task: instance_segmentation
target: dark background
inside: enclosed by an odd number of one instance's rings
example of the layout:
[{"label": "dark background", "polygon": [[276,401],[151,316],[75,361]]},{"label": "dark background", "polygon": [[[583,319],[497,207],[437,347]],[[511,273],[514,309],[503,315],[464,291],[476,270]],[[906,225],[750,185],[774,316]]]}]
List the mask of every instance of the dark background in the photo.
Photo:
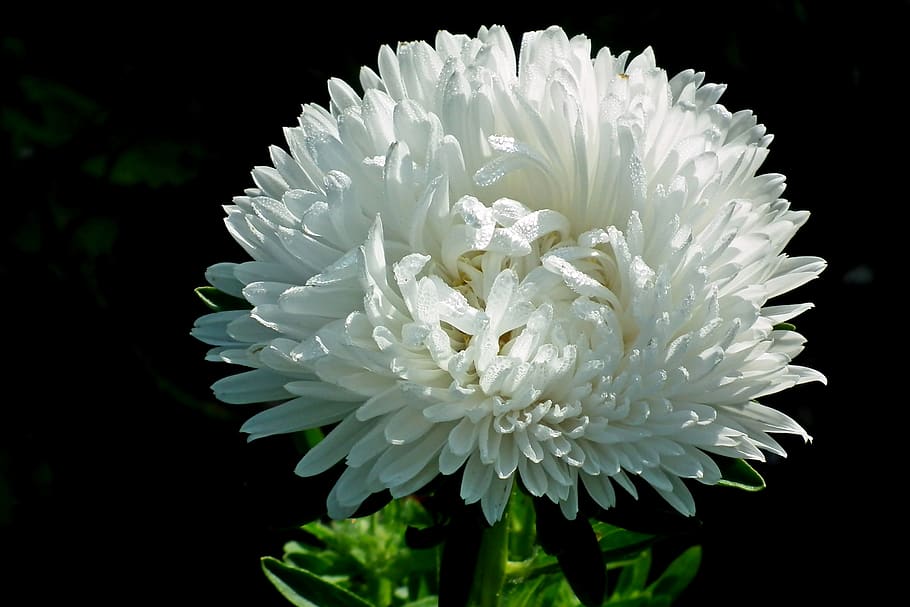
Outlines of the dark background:
[{"label": "dark background", "polygon": [[816,439],[810,446],[784,436],[790,459],[761,466],[770,488],[756,495],[719,488],[698,495],[704,568],[681,604],[826,602],[834,598],[869,603],[907,585],[893,573],[903,556],[890,559],[880,550],[903,535],[896,489],[905,474],[897,446],[904,441],[904,399],[882,359],[900,337],[901,304],[887,310],[882,286],[884,233],[901,219],[906,197],[906,104],[896,99],[905,76],[907,2],[888,3],[888,11],[837,11],[807,2],[768,2],[755,9],[623,7],[603,16],[533,12],[520,18],[425,17],[418,13],[361,16],[354,9],[330,19],[251,8],[225,22],[154,17],[137,10],[119,27],[8,28],[0,33],[0,173],[5,175],[2,281],[5,359],[0,442],[0,594],[28,593],[4,604],[38,604],[89,599],[96,604],[284,604],[259,572],[258,556],[279,553],[288,531],[280,526],[292,504],[263,480],[292,481],[293,452],[280,438],[247,445],[238,429],[250,410],[216,404],[207,387],[231,369],[202,361],[206,347],[187,336],[194,319],[205,311],[192,292],[210,263],[244,259],[221,225],[222,205],[251,184],[250,167],[268,163],[267,145],[283,143],[280,127],[295,124],[301,102],[327,103],[325,80],[335,75],[355,84],[359,64],[374,65],[379,44],[433,37],[438,28],[474,34],[481,23],[505,23],[513,37],[555,23],[593,38],[593,46],[639,52],[649,43],[670,75],[689,67],[707,71],[707,80],[731,85],[722,101],[732,110],[751,108],[777,137],[763,171],[788,175],[787,199],[814,215],[788,248],[790,255],[821,255],[830,263],[822,278],[783,298],[786,302],[813,301],[818,307],[796,320],[809,345],[797,362],[826,372],[830,386],[810,384],[765,400],[797,418]]}]

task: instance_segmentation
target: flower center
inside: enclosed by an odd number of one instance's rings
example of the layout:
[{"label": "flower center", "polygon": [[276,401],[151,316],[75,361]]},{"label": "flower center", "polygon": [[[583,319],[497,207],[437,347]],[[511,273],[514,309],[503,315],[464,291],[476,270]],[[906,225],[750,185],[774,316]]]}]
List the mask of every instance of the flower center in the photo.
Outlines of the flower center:
[{"label": "flower center", "polygon": [[622,286],[613,247],[614,235],[599,229],[572,236],[568,219],[554,210],[531,211],[516,201],[501,199],[489,207],[467,196],[452,208],[457,220],[442,245],[442,262],[432,263],[429,256],[410,254],[395,265],[396,280],[415,322],[405,327],[404,335],[412,335],[426,347],[438,368],[445,371],[451,398],[448,404],[428,409],[428,417],[438,413],[440,420],[467,417],[476,423],[489,419],[491,435],[514,435],[518,447],[531,461],[540,462],[545,448],[560,458],[572,452],[571,440],[583,436],[589,423],[586,403],[605,399],[592,394],[601,378],[596,372],[609,360],[621,359],[625,347],[623,336],[633,332],[622,328]]}]

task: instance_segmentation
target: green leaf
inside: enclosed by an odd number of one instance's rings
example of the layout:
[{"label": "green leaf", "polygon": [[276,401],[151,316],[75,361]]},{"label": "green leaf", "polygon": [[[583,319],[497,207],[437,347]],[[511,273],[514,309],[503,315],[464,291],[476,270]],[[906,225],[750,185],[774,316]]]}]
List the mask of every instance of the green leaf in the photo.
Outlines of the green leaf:
[{"label": "green leaf", "polygon": [[8,134],[17,149],[29,148],[35,145],[52,148],[60,146],[70,141],[77,135],[88,131],[104,119],[104,113],[94,100],[60,83],[38,78],[23,77],[18,84],[25,102],[26,109],[7,107],[0,108],[0,130]]},{"label": "green leaf", "polygon": [[669,607],[670,603],[669,600],[663,597],[652,597],[645,595],[634,597],[612,598],[603,604],[607,607]]},{"label": "green leaf", "polygon": [[438,597],[432,596],[428,596],[418,600],[407,603],[401,607],[437,607],[438,603]]},{"label": "green leaf", "polygon": [[693,546],[685,551],[671,563],[663,573],[649,588],[654,596],[665,596],[674,601],[696,576],[701,562],[701,546]]},{"label": "green leaf", "polygon": [[502,599],[500,603],[502,607],[525,607],[556,606],[561,607],[578,606],[579,602],[577,598],[566,581],[564,576],[557,568],[554,573],[534,578],[533,580],[524,580],[517,582],[508,583],[504,586]]},{"label": "green leaf", "polygon": [[795,325],[787,322],[783,322],[775,325],[773,327],[774,330],[791,331],[795,331],[796,329]]},{"label": "green leaf", "polygon": [[73,236],[75,244],[81,252],[92,258],[111,253],[118,233],[118,227],[113,218],[97,216],[88,219],[76,229]]},{"label": "green leaf", "polygon": [[651,564],[651,556],[650,551],[644,551],[630,564],[622,569],[615,589],[612,596],[615,597],[621,597],[639,592],[645,588]]},{"label": "green leaf", "polygon": [[606,562],[610,562],[623,559],[630,556],[637,556],[641,551],[657,542],[660,538],[656,535],[631,531],[598,521],[593,523],[592,526],[598,538],[599,546]]},{"label": "green leaf", "polygon": [[722,457],[715,460],[721,471],[722,479],[717,484],[753,492],[763,490],[766,486],[763,477],[748,463],[741,459],[734,459]]},{"label": "green leaf", "polygon": [[540,598],[541,586],[545,583],[546,577],[542,576],[531,580],[523,580],[517,583],[506,584],[504,588],[505,599],[504,604],[510,607],[520,607],[536,605],[540,605]]},{"label": "green leaf", "polygon": [[234,310],[251,309],[252,306],[245,300],[225,293],[212,286],[204,286],[193,289],[197,295],[203,302],[207,306],[215,312]]},{"label": "green leaf", "polygon": [[[631,531],[606,523],[598,521],[592,521],[592,527],[598,539],[598,543],[608,570],[624,568],[631,564],[641,556],[642,552],[660,540],[662,536]],[[559,565],[554,557],[548,556],[541,550],[530,563],[518,564],[512,578],[526,580],[535,579],[540,576],[560,571]]]},{"label": "green leaf", "polygon": [[313,521],[302,526],[302,529],[311,534],[319,540],[332,547],[336,541],[337,533],[333,527],[324,524],[319,521]]},{"label": "green leaf", "polygon": [[325,435],[323,431],[319,428],[311,428],[306,430],[302,431],[303,436],[308,448],[311,449],[324,439]]},{"label": "green leaf", "polygon": [[143,141],[126,149],[115,158],[108,177],[112,183],[125,186],[146,185],[154,188],[181,185],[196,176],[194,168],[198,163],[191,157],[201,155],[201,150],[192,146],[170,141]]},{"label": "green leaf", "polygon": [[281,594],[293,604],[300,607],[374,607],[360,597],[340,587],[325,581],[311,572],[289,566],[272,557],[263,557],[261,561],[263,570],[268,578]]},{"label": "green leaf", "polygon": [[314,553],[296,552],[285,553],[284,560],[288,563],[299,569],[304,569],[318,575],[323,575],[329,572],[334,564],[333,560]]}]

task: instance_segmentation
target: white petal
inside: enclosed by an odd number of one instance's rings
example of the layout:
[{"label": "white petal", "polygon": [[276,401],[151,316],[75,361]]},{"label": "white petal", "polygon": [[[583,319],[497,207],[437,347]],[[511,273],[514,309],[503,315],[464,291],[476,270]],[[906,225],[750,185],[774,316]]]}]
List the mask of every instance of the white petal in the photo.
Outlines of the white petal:
[{"label": "white petal", "polygon": [[255,306],[277,303],[278,299],[283,292],[292,286],[286,283],[270,282],[253,282],[244,287],[243,291],[243,295],[249,302]]},{"label": "white petal", "polygon": [[362,305],[363,296],[362,292],[359,293],[346,285],[340,286],[292,286],[281,292],[275,300],[282,309],[293,314],[316,316],[327,318],[343,318]]},{"label": "white petal", "polygon": [[220,347],[216,347],[208,351],[206,355],[206,360],[216,362],[226,362],[233,364],[256,368],[263,366],[255,355],[251,353],[249,349],[240,349]]},{"label": "white petal", "polygon": [[284,180],[280,174],[275,168],[263,166],[258,166],[252,172],[253,180],[262,192],[271,197],[280,200],[284,192],[288,190],[288,185]]},{"label": "white petal", "polygon": [[216,397],[223,402],[234,404],[245,404],[272,401],[286,399],[292,395],[283,387],[287,380],[284,376],[267,369],[258,369],[230,376],[217,381],[211,386]]},{"label": "white petal", "polygon": [[510,496],[513,482],[512,477],[504,479],[493,477],[486,493],[481,500],[482,509],[488,524],[493,525],[501,519]]},{"label": "white petal", "polygon": [[479,501],[487,492],[490,486],[493,476],[492,467],[481,463],[479,454],[476,452],[471,455],[463,472],[460,495],[469,504]]},{"label": "white petal", "polygon": [[477,424],[466,416],[453,428],[448,437],[448,444],[452,452],[457,455],[468,455],[476,447],[478,439],[479,432]]},{"label": "white petal", "polygon": [[369,470],[364,468],[347,468],[334,486],[327,499],[327,512],[330,517],[337,520],[347,518],[354,514],[361,504],[373,492],[367,487],[366,478]]},{"label": "white petal", "polygon": [[290,433],[334,423],[344,419],[356,405],[345,402],[315,402],[308,398],[296,398],[280,405],[268,409],[252,417],[243,424],[240,431],[250,434],[249,441],[276,434]]},{"label": "white petal", "polygon": [[228,324],[237,319],[248,315],[247,311],[224,311],[205,315],[197,319],[191,332],[192,336],[207,344],[215,346],[236,346],[238,341],[229,335],[227,331]]},{"label": "white petal", "polygon": [[288,268],[280,264],[266,262],[252,261],[236,265],[234,269],[234,274],[238,281],[244,285],[259,281],[264,281],[290,283],[301,279],[305,280],[310,274],[300,274],[297,268]]},{"label": "white petal", "polygon": [[409,443],[422,436],[435,426],[423,415],[422,411],[413,407],[407,407],[400,410],[390,418],[386,425],[385,435],[390,444],[395,445],[401,445]]},{"label": "white petal", "polygon": [[328,401],[349,402],[362,403],[364,399],[361,395],[346,390],[340,387],[321,381],[294,381],[285,384],[284,388],[292,394],[304,397],[312,401]]},{"label": "white petal", "polygon": [[808,440],[810,435],[792,418],[779,411],[756,402],[750,402],[738,407],[728,407],[727,410],[741,420],[748,420],[750,424],[769,432],[796,434]]},{"label": "white petal", "polygon": [[519,472],[524,485],[532,495],[539,497],[545,494],[548,489],[548,478],[542,466],[536,463],[532,463],[528,460],[524,458],[520,458],[519,463]]},{"label": "white petal", "polygon": [[251,315],[255,310],[251,312],[246,312],[233,320],[226,326],[226,332],[235,340],[240,342],[251,343],[266,342],[276,337],[275,331],[258,320]]},{"label": "white petal", "polygon": [[777,271],[777,275],[765,284],[769,298],[789,291],[817,277],[827,265],[825,260],[815,257],[797,257],[785,261]]},{"label": "white petal", "polygon": [[497,476],[501,479],[511,478],[517,468],[520,455],[519,450],[512,435],[504,435],[499,450],[499,455],[494,466]]},{"label": "white petal", "polygon": [[439,456],[439,471],[445,475],[450,475],[454,473],[462,467],[469,457],[470,451],[460,454],[454,454],[447,442],[442,449]]},{"label": "white petal", "polygon": [[206,280],[213,286],[222,292],[227,293],[236,297],[243,297],[241,292],[243,285],[235,278],[234,271],[238,264],[230,263],[220,263],[210,266],[206,271]]},{"label": "white petal", "polygon": [[422,470],[427,464],[438,455],[449,429],[444,425],[438,425],[429,432],[413,443],[399,447],[394,446],[387,450],[377,463],[376,467],[379,471],[379,480],[386,486],[390,487],[406,483]]},{"label": "white petal", "polygon": [[689,490],[679,478],[670,476],[669,479],[672,485],[670,490],[657,489],[659,494],[672,506],[678,511],[685,516],[694,516],[695,512],[695,505],[694,500]]},{"label": "white petal", "polygon": [[358,421],[354,417],[349,415],[322,440],[305,455],[296,466],[295,471],[297,475],[306,477],[316,475],[327,470],[344,458],[353,446],[371,430],[371,426]]},{"label": "white petal", "polygon": [[580,477],[588,493],[594,501],[604,509],[610,509],[615,503],[616,499],[615,492],[607,475],[601,475],[593,476],[586,474],[580,474]]}]

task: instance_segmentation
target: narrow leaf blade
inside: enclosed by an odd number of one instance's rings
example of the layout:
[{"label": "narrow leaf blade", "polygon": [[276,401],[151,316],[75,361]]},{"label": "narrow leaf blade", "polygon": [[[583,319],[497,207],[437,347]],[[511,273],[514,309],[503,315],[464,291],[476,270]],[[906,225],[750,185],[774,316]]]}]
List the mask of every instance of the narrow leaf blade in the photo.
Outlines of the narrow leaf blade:
[{"label": "narrow leaf blade", "polygon": [[693,546],[684,552],[672,562],[658,579],[651,585],[650,589],[654,596],[666,596],[670,601],[675,600],[696,576],[701,562],[701,546]]},{"label": "narrow leaf blade", "polygon": [[661,538],[653,534],[635,532],[602,522],[596,521],[592,526],[598,538],[599,547],[603,554],[605,562],[611,562],[638,555],[643,550],[657,542]]},{"label": "narrow leaf blade", "polygon": [[340,587],[326,581],[309,571],[292,567],[272,557],[263,557],[261,561],[263,570],[268,578],[281,594],[293,604],[299,607],[318,607],[326,605],[341,607],[374,607],[369,603],[356,595]]},{"label": "narrow leaf blade", "polygon": [[651,565],[651,555],[650,551],[643,551],[632,563],[623,568],[619,575],[613,595],[615,597],[625,597],[634,596],[645,588]]}]

